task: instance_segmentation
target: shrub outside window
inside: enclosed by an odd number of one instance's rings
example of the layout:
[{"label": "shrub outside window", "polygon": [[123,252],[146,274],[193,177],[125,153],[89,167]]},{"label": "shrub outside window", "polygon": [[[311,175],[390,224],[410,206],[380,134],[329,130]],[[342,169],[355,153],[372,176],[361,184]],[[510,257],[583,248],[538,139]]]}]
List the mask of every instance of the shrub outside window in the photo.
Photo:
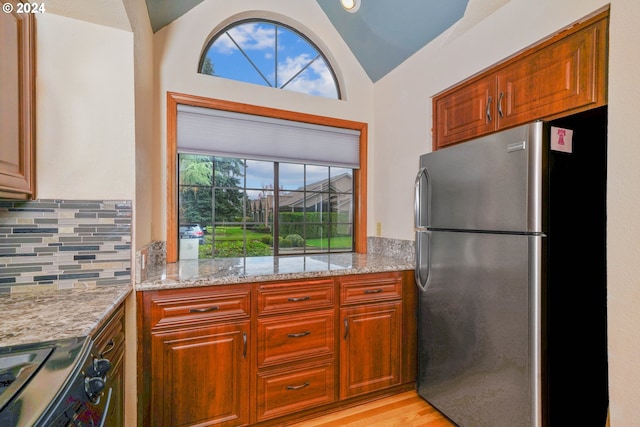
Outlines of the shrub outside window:
[{"label": "shrub outside window", "polygon": [[198,224],[204,231],[203,243],[198,248],[198,258],[209,258],[323,253],[353,251],[354,191],[353,170],[340,167],[292,163],[179,153],[179,224]]}]

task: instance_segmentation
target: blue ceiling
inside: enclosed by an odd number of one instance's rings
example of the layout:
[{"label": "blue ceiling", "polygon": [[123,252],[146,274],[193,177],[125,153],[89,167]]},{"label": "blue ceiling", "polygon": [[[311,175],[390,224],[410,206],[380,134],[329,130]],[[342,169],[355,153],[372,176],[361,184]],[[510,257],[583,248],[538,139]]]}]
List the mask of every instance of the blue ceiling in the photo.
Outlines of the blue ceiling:
[{"label": "blue ceiling", "polygon": [[376,82],[409,57],[447,29],[464,15],[468,0],[361,0],[361,5],[358,11],[354,13],[346,12],[341,6],[339,0],[316,0],[334,26],[345,41],[371,80]]},{"label": "blue ceiling", "polygon": [[[363,0],[358,11],[354,13],[346,12],[341,6],[339,0],[315,0],[319,5],[353,53],[371,80],[375,83],[413,54],[450,27],[464,15],[469,0]],[[146,0],[153,31],[157,31],[205,0]]]}]

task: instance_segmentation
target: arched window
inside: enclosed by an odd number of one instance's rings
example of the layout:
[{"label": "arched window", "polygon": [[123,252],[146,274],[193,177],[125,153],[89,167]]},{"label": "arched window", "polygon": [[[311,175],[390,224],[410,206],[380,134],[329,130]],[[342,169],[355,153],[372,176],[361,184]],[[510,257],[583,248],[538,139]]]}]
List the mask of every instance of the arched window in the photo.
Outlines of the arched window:
[{"label": "arched window", "polygon": [[215,35],[210,41],[201,57],[198,69],[199,73],[308,94],[337,99],[341,97],[335,74],[327,59],[310,39],[294,29],[281,23],[262,19],[250,19],[233,23]]}]

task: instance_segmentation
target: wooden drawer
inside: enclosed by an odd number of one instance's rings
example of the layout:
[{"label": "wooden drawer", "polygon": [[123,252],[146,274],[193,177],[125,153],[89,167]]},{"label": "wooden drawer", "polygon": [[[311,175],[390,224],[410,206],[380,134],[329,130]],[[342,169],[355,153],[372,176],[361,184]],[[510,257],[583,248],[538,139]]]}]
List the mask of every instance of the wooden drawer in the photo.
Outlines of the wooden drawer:
[{"label": "wooden drawer", "polygon": [[329,359],[312,364],[297,365],[283,369],[274,370],[258,373],[257,392],[257,415],[258,421],[266,420],[312,407],[332,403],[335,399],[335,381],[333,360]]},{"label": "wooden drawer", "polygon": [[277,282],[259,285],[257,298],[258,304],[258,314],[262,315],[286,313],[303,310],[323,308],[330,308],[334,306],[334,283],[333,279],[323,279],[300,282]]},{"label": "wooden drawer", "polygon": [[334,354],[334,310],[324,310],[298,314],[294,316],[282,316],[259,319],[257,331],[257,355],[259,368],[286,362],[302,360],[317,356],[330,355]]},{"label": "wooden drawer", "polygon": [[340,279],[340,285],[341,305],[377,302],[390,300],[401,299],[402,295],[402,278],[401,274],[391,274],[387,275],[374,274],[370,275],[360,275],[347,277]]},{"label": "wooden drawer", "polygon": [[213,321],[244,318],[250,316],[250,303],[251,285],[222,289],[184,289],[177,293],[164,291],[152,296],[151,301],[151,316],[150,327],[155,328]]},{"label": "wooden drawer", "polygon": [[97,353],[95,356],[101,358],[106,357],[114,362],[120,359],[124,351],[125,334],[124,305],[121,305],[111,316],[94,338]]}]

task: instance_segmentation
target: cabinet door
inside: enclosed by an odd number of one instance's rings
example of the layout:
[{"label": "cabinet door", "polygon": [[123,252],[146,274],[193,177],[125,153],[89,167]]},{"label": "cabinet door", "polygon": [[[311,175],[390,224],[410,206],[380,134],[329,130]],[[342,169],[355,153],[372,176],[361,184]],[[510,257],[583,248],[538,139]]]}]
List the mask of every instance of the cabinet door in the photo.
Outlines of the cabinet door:
[{"label": "cabinet door", "polygon": [[152,333],[152,381],[151,388],[152,426],[183,426],[202,425],[235,426],[248,425],[250,401],[249,393],[250,367],[248,349],[248,338],[250,323],[246,321],[241,323],[209,326],[185,330]]},{"label": "cabinet door", "polygon": [[606,61],[606,20],[601,20],[574,34],[560,40],[510,65],[498,72],[498,105],[497,119],[499,128],[510,127],[561,113],[565,114],[604,105],[606,101],[606,83],[597,79],[605,79],[606,71],[602,68]]},{"label": "cabinet door", "polygon": [[440,148],[490,132],[495,129],[495,102],[496,84],[495,77],[492,75],[471,84],[465,85],[459,89],[435,100],[435,118],[434,122],[436,142],[435,147]]},{"label": "cabinet door", "polygon": [[342,399],[401,384],[401,328],[402,310],[401,302],[382,304],[370,304],[341,309],[340,380],[340,398]]},{"label": "cabinet door", "polygon": [[0,198],[33,198],[34,188],[34,167],[33,163],[34,123],[34,26],[35,20],[33,14],[18,14],[14,6],[13,12],[0,14],[0,77],[0,159]]}]

